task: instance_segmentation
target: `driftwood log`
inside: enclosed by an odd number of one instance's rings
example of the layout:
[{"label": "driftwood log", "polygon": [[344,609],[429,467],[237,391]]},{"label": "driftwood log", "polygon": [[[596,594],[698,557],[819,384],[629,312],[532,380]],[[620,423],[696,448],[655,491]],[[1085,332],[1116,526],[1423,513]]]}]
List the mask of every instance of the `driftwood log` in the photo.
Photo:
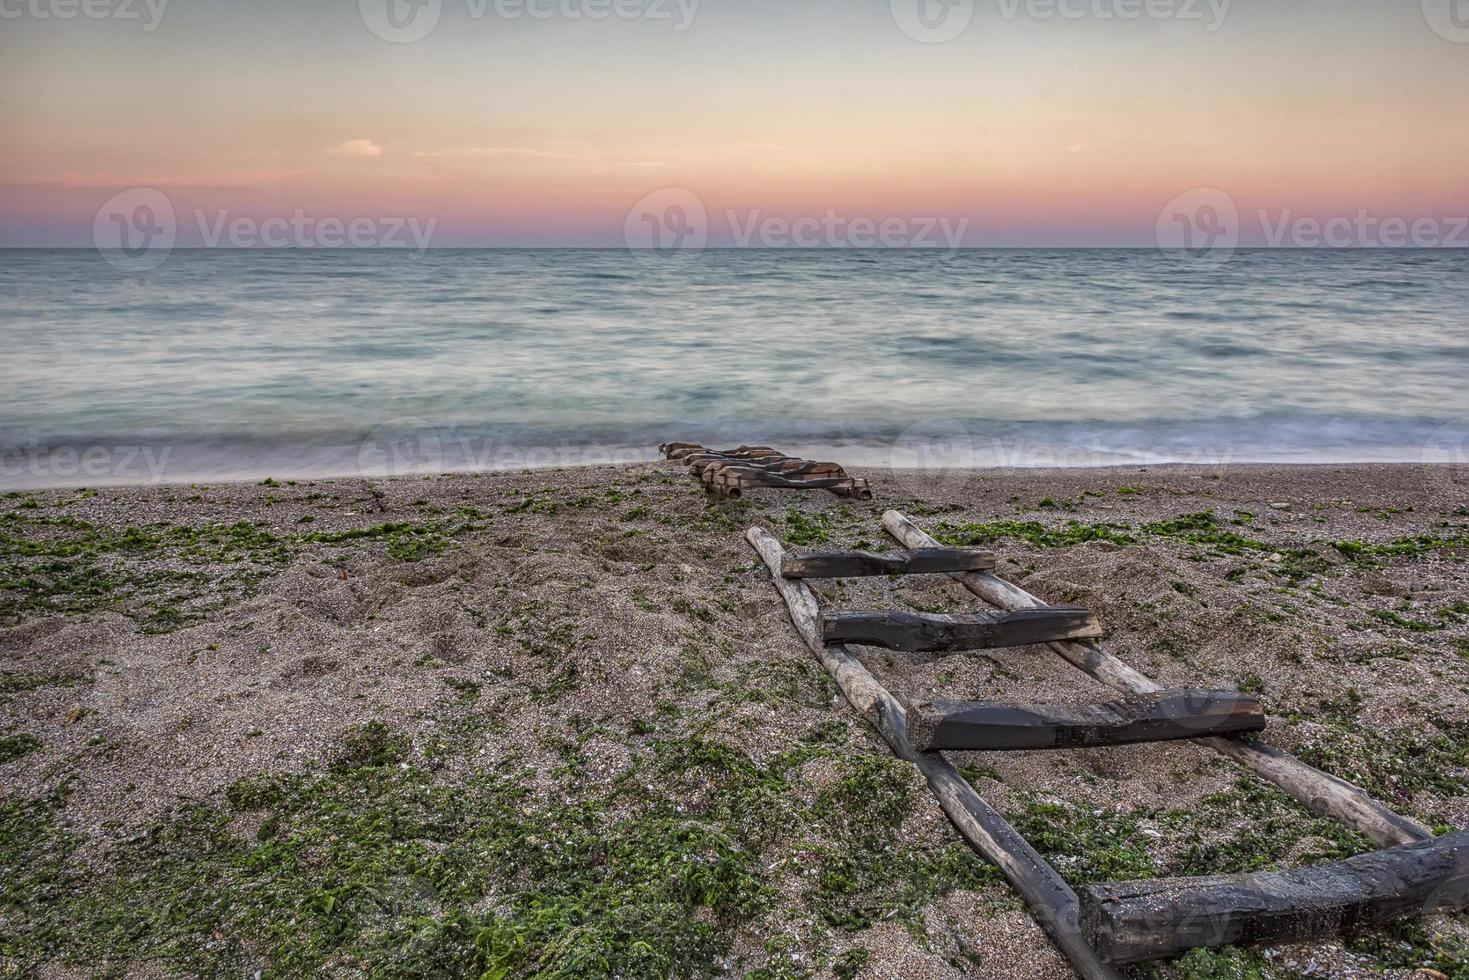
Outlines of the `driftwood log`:
[{"label": "driftwood log", "polygon": [[788,578],[836,578],[915,574],[930,574],[993,569],[996,562],[992,553],[969,549],[935,548],[914,551],[910,553],[885,555],[862,551],[815,553],[785,560],[782,564],[782,576]]},{"label": "driftwood log", "polygon": [[[1203,738],[1197,742],[1253,769],[1258,775],[1288,793],[1311,812],[1335,819],[1388,847],[1432,839],[1432,831],[1415,820],[1396,813],[1358,787],[1315,768],[1277,748],[1249,738]],[[1161,686],[1094,643],[1062,642],[1050,644],[1052,650],[1100,682],[1129,694],[1149,694],[1161,691]],[[953,577],[974,594],[999,609],[1018,610],[1045,605],[1041,600],[1015,585],[986,572],[954,573]],[[892,536],[907,548],[932,548],[940,545],[900,512],[890,510],[883,515],[883,524]]]},{"label": "driftwood log", "polygon": [[1085,893],[1084,929],[1100,953],[1115,963],[1132,963],[1174,956],[1196,947],[1283,942],[1376,927],[1402,916],[1457,911],[1469,906],[1469,830],[1355,857],[1339,862],[1280,872],[1112,883],[1091,886]]},{"label": "driftwood log", "polygon": [[1262,730],[1267,722],[1258,700],[1230,691],[1180,690],[1137,696],[1109,703],[1072,708],[1017,705],[994,702],[935,702],[914,706],[910,711],[910,738],[918,750],[1028,750],[1113,745],[1196,738],[1202,735],[1223,735]]},{"label": "driftwood log", "polygon": [[1043,607],[1023,610],[972,615],[945,615],[884,611],[829,611],[823,613],[822,636],[826,642],[852,643],[908,652],[946,652],[1024,646],[1056,641],[1102,636],[1102,631],[1095,618],[1088,610],[1078,607]]},{"label": "driftwood log", "polygon": [[906,711],[845,646],[822,642],[818,604],[806,582],[784,578],[780,571],[786,556],[780,542],[762,528],[752,527],[745,536],[765,562],[801,639],[836,681],[849,703],[876,727],[895,755],[914,764],[923,773],[938,802],[965,840],[983,857],[995,864],[1028,905],[1032,913],[1085,980],[1124,980],[1122,974],[1098,957],[1080,931],[1080,901],[1072,889],[998,812],[984,802],[958,771],[941,755],[917,752],[909,742]]}]

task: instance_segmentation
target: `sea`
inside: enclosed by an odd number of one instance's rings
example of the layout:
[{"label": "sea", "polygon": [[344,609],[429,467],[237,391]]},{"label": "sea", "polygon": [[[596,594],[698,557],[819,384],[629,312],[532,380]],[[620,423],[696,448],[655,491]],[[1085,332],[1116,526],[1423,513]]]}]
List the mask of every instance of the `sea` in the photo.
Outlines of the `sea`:
[{"label": "sea", "polygon": [[656,459],[660,441],[693,441],[717,448],[753,443],[858,466],[1077,466],[1188,463],[1391,461],[1463,462],[1469,450],[1469,250],[1243,250],[1228,256],[1152,250],[710,250],[694,254],[612,250],[178,249],[145,268],[92,249],[0,250],[0,488],[430,474],[443,471],[525,469]]}]

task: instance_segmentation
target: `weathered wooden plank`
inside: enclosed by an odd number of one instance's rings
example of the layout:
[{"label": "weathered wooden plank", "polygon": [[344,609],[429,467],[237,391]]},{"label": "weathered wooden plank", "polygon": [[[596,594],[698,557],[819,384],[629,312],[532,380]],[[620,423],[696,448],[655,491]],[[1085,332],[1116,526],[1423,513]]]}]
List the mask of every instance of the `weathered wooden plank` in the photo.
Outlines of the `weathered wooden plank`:
[{"label": "weathered wooden plank", "polygon": [[792,478],[845,478],[847,474],[839,464],[784,457],[750,460],[734,460],[721,457],[692,457],[687,460],[691,472],[701,477],[711,469],[717,471],[729,468],[740,470],[752,470]]},{"label": "weathered wooden plank", "polygon": [[869,480],[862,478],[850,478],[847,483],[830,489],[834,495],[865,501],[871,501],[873,497]]},{"label": "weathered wooden plank", "polygon": [[996,565],[993,553],[970,549],[934,548],[914,551],[906,554],[879,554],[863,551],[822,552],[784,560],[781,573],[787,578],[835,578],[892,575],[944,573],[958,571],[991,569]]},{"label": "weathered wooden plank", "polygon": [[[722,492],[763,488],[808,490],[821,489],[836,491],[851,485],[854,481],[845,477],[813,478],[791,478],[778,473],[768,472],[748,467],[736,466],[706,469],[700,479],[705,485]],[[740,496],[731,492],[730,496]]]},{"label": "weathered wooden plank", "polygon": [[684,453],[704,449],[699,444],[683,442],[670,442],[658,445],[659,451],[669,458],[675,458],[675,453]]},{"label": "weathered wooden plank", "polygon": [[922,772],[939,803],[966,842],[1001,871],[1084,980],[1125,980],[1120,972],[1100,959],[1080,933],[1080,902],[1073,890],[1000,814],[983,801],[961,774],[941,755],[916,752],[909,743],[905,708],[877,681],[845,646],[821,641],[819,607],[807,583],[783,578],[780,571],[785,554],[780,542],[762,528],[751,527],[745,537],[764,560],[801,639],[834,678],[850,704],[874,725],[896,756],[914,764]]},{"label": "weathered wooden plank", "polygon": [[670,459],[685,459],[691,456],[706,455],[734,459],[749,459],[782,456],[780,452],[770,447],[762,446],[741,446],[733,450],[711,450],[697,444],[687,443],[668,443],[660,446],[660,450]]},{"label": "weathered wooden plank", "polygon": [[1338,862],[1279,872],[1092,885],[1085,893],[1083,926],[1101,955],[1116,963],[1133,963],[1173,956],[1198,947],[1295,941],[1376,927],[1401,917],[1462,910],[1469,906],[1469,831],[1460,831],[1443,837],[1364,854]]},{"label": "weathered wooden plank", "polygon": [[[1396,813],[1356,786],[1313,767],[1273,746],[1248,738],[1204,738],[1197,742],[1251,768],[1261,777],[1282,789],[1313,813],[1333,818],[1388,847],[1433,838],[1430,830],[1415,820]],[[1094,643],[1060,642],[1049,644],[1052,650],[1102,683],[1130,694],[1157,693],[1161,686]],[[951,575],[979,598],[1000,609],[1015,610],[1044,606],[1044,602],[1017,586],[990,573],[974,572]],[[898,511],[889,510],[883,515],[883,524],[896,540],[908,548],[936,547],[940,544]]]},{"label": "weathered wooden plank", "polygon": [[910,735],[915,748],[922,750],[1030,750],[1125,744],[1197,738],[1206,735],[1224,735],[1263,730],[1267,722],[1259,700],[1232,691],[1176,690],[1137,696],[1109,703],[1069,708],[984,702],[939,701],[915,706],[910,711]]},{"label": "weathered wooden plank", "polygon": [[1044,607],[1017,611],[955,616],[885,611],[830,611],[823,614],[822,633],[824,641],[877,646],[907,652],[941,652],[1023,646],[1059,640],[1097,637],[1103,633],[1092,612],[1080,607]]}]

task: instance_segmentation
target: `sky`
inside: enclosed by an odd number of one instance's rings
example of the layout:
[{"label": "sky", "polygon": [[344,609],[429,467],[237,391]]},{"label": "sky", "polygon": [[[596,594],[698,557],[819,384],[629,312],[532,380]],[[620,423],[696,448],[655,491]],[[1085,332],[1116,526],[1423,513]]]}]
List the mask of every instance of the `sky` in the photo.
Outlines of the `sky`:
[{"label": "sky", "polygon": [[166,207],[179,244],[335,244],[336,226],[359,225],[365,245],[397,238],[438,246],[626,246],[695,237],[700,244],[961,244],[969,246],[1153,246],[1222,229],[1243,244],[1310,244],[1324,222],[1352,244],[1377,244],[1382,221],[1420,226],[1424,244],[1469,244],[1454,219],[1469,214],[1469,0],[289,0],[0,0],[0,246],[92,246],[112,221],[156,220]]}]

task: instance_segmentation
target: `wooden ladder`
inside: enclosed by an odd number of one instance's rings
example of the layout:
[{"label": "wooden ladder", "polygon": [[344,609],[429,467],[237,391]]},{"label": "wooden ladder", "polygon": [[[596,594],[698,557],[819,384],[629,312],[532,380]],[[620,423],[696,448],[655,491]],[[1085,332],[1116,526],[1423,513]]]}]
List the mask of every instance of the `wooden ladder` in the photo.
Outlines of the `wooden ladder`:
[{"label": "wooden ladder", "polygon": [[738,499],[748,490],[760,488],[807,490],[827,490],[837,495],[864,500],[872,500],[869,481],[849,476],[840,464],[792,457],[766,446],[741,446],[732,450],[711,450],[694,443],[673,442],[660,445],[659,449],[668,459],[685,463],[694,477],[709,491],[717,496]]},{"label": "wooden ladder", "polygon": [[[995,556],[982,551],[944,548],[899,512],[889,510],[882,519],[885,529],[909,551],[903,556],[838,551],[791,558],[768,531],[752,526],[745,537],[763,558],[803,640],[838,683],[850,704],[873,723],[895,754],[917,766],[955,827],[975,850],[998,867],[1073,966],[1088,980],[1118,980],[1120,966],[1178,955],[1192,948],[1307,939],[1381,924],[1398,917],[1469,908],[1469,831],[1436,837],[1424,826],[1387,808],[1360,789],[1249,736],[1267,724],[1259,700],[1232,690],[1167,690],[1105,651],[1097,642],[1102,632],[1091,612],[1073,607],[1052,607],[994,574]],[[1189,739],[1252,768],[1318,815],[1336,819],[1387,848],[1339,862],[1282,872],[1109,883],[1090,886],[1080,897],[1003,816],[984,801],[942,752],[949,750],[1035,750]],[[887,692],[848,647],[848,642],[905,651],[938,652],[1042,644],[1094,678],[1126,694],[1121,700],[1074,709],[980,701],[943,701],[906,705]],[[944,616],[864,610],[823,610],[805,579],[891,574],[947,574],[999,611],[974,615]]]}]

